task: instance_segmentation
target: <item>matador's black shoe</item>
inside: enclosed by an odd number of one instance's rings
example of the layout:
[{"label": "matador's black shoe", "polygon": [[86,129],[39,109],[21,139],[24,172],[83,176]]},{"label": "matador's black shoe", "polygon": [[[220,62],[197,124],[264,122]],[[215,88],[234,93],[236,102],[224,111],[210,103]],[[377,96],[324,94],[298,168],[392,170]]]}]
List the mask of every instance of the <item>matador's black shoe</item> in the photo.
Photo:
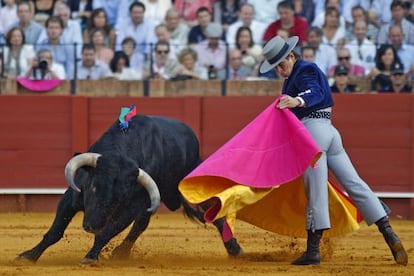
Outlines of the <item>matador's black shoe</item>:
[{"label": "matador's black shoe", "polygon": [[398,264],[406,266],[408,263],[408,255],[403,246],[401,241],[395,233],[392,228],[387,217],[383,217],[383,218],[376,222],[376,223],[386,242],[391,251],[395,261]]},{"label": "matador's black shoe", "polygon": [[323,230],[316,230],[314,231],[308,230],[307,245],[307,250],[298,258],[291,263],[293,265],[319,265],[320,263],[320,256],[319,249],[320,241],[322,237]]}]

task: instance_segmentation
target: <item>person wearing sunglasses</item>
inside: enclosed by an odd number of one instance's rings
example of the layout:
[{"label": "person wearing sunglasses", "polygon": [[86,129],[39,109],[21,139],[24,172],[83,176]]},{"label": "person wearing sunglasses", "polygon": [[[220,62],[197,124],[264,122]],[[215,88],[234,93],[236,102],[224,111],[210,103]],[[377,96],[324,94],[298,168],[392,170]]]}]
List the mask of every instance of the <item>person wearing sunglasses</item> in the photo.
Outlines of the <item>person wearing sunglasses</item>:
[{"label": "person wearing sunglasses", "polygon": [[337,64],[333,66],[330,67],[328,71],[328,76],[329,78],[333,78],[335,74],[335,68],[338,66],[343,66],[347,69],[349,81],[352,83],[356,83],[357,80],[360,79],[365,76],[365,70],[363,66],[357,64],[351,63],[352,57],[349,49],[345,48],[341,48],[336,51],[337,55]]},{"label": "person wearing sunglasses", "polygon": [[180,66],[177,60],[169,57],[170,50],[170,46],[168,42],[164,40],[159,40],[155,45],[154,49],[154,53],[149,60],[145,63],[144,68],[143,75],[144,79],[162,79],[166,80],[170,79],[176,75],[180,71]]}]

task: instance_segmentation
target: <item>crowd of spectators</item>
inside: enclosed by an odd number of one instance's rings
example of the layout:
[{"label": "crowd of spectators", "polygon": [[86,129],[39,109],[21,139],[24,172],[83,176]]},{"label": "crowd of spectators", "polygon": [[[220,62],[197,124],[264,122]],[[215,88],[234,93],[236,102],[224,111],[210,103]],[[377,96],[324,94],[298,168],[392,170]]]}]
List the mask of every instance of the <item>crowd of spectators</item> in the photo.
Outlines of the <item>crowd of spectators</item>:
[{"label": "crowd of spectators", "polygon": [[[264,44],[278,34],[284,38],[295,35],[299,37],[299,45],[296,49],[303,59],[317,64],[328,77],[337,92],[347,93],[357,91],[355,84],[360,79],[369,79],[373,91],[395,91],[407,92],[410,81],[414,80],[414,1],[406,0],[180,0],[2,0],[0,11],[0,42],[2,46],[1,59],[2,77],[12,79],[19,77],[39,78],[86,79],[116,78],[122,80],[161,79],[172,80],[195,79],[236,79],[279,78],[274,72],[262,76],[257,69],[263,60],[262,51]],[[39,65],[48,63],[45,71]]]}]

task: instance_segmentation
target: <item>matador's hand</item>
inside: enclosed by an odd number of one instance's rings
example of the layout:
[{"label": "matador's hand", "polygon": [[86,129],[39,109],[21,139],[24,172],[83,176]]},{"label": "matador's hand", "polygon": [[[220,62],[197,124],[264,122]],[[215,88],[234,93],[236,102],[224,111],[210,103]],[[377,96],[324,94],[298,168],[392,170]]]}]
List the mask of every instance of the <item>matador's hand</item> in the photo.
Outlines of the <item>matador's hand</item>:
[{"label": "matador's hand", "polygon": [[296,98],[286,95],[287,96],[283,96],[277,104],[276,107],[280,109],[289,108],[293,108],[298,106],[301,105],[301,101],[297,98]]}]

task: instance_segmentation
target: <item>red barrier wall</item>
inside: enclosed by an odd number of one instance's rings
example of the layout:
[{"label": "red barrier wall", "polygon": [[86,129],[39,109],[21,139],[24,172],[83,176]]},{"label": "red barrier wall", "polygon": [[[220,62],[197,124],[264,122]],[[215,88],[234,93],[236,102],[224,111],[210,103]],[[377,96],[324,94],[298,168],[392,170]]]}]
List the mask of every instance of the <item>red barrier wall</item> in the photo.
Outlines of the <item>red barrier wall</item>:
[{"label": "red barrier wall", "polygon": [[[63,173],[64,165],[74,152],[83,151],[101,135],[109,125],[117,119],[121,107],[136,104],[138,113],[168,116],[184,121],[193,128],[200,140],[202,157],[206,157],[216,150],[274,100],[271,96],[200,97],[196,96],[167,98],[117,97],[51,96],[11,96],[1,95],[0,100],[0,188],[66,188]],[[413,95],[387,95],[360,94],[356,95],[335,95],[335,102],[333,120],[342,135],[345,146],[361,176],[370,184],[374,191],[403,192],[414,192],[413,158]],[[32,195],[22,196],[0,195],[0,211],[23,211],[27,210],[46,211],[54,211],[59,195]],[[413,218],[414,210],[414,199],[384,199],[393,209],[393,214]]]}]

